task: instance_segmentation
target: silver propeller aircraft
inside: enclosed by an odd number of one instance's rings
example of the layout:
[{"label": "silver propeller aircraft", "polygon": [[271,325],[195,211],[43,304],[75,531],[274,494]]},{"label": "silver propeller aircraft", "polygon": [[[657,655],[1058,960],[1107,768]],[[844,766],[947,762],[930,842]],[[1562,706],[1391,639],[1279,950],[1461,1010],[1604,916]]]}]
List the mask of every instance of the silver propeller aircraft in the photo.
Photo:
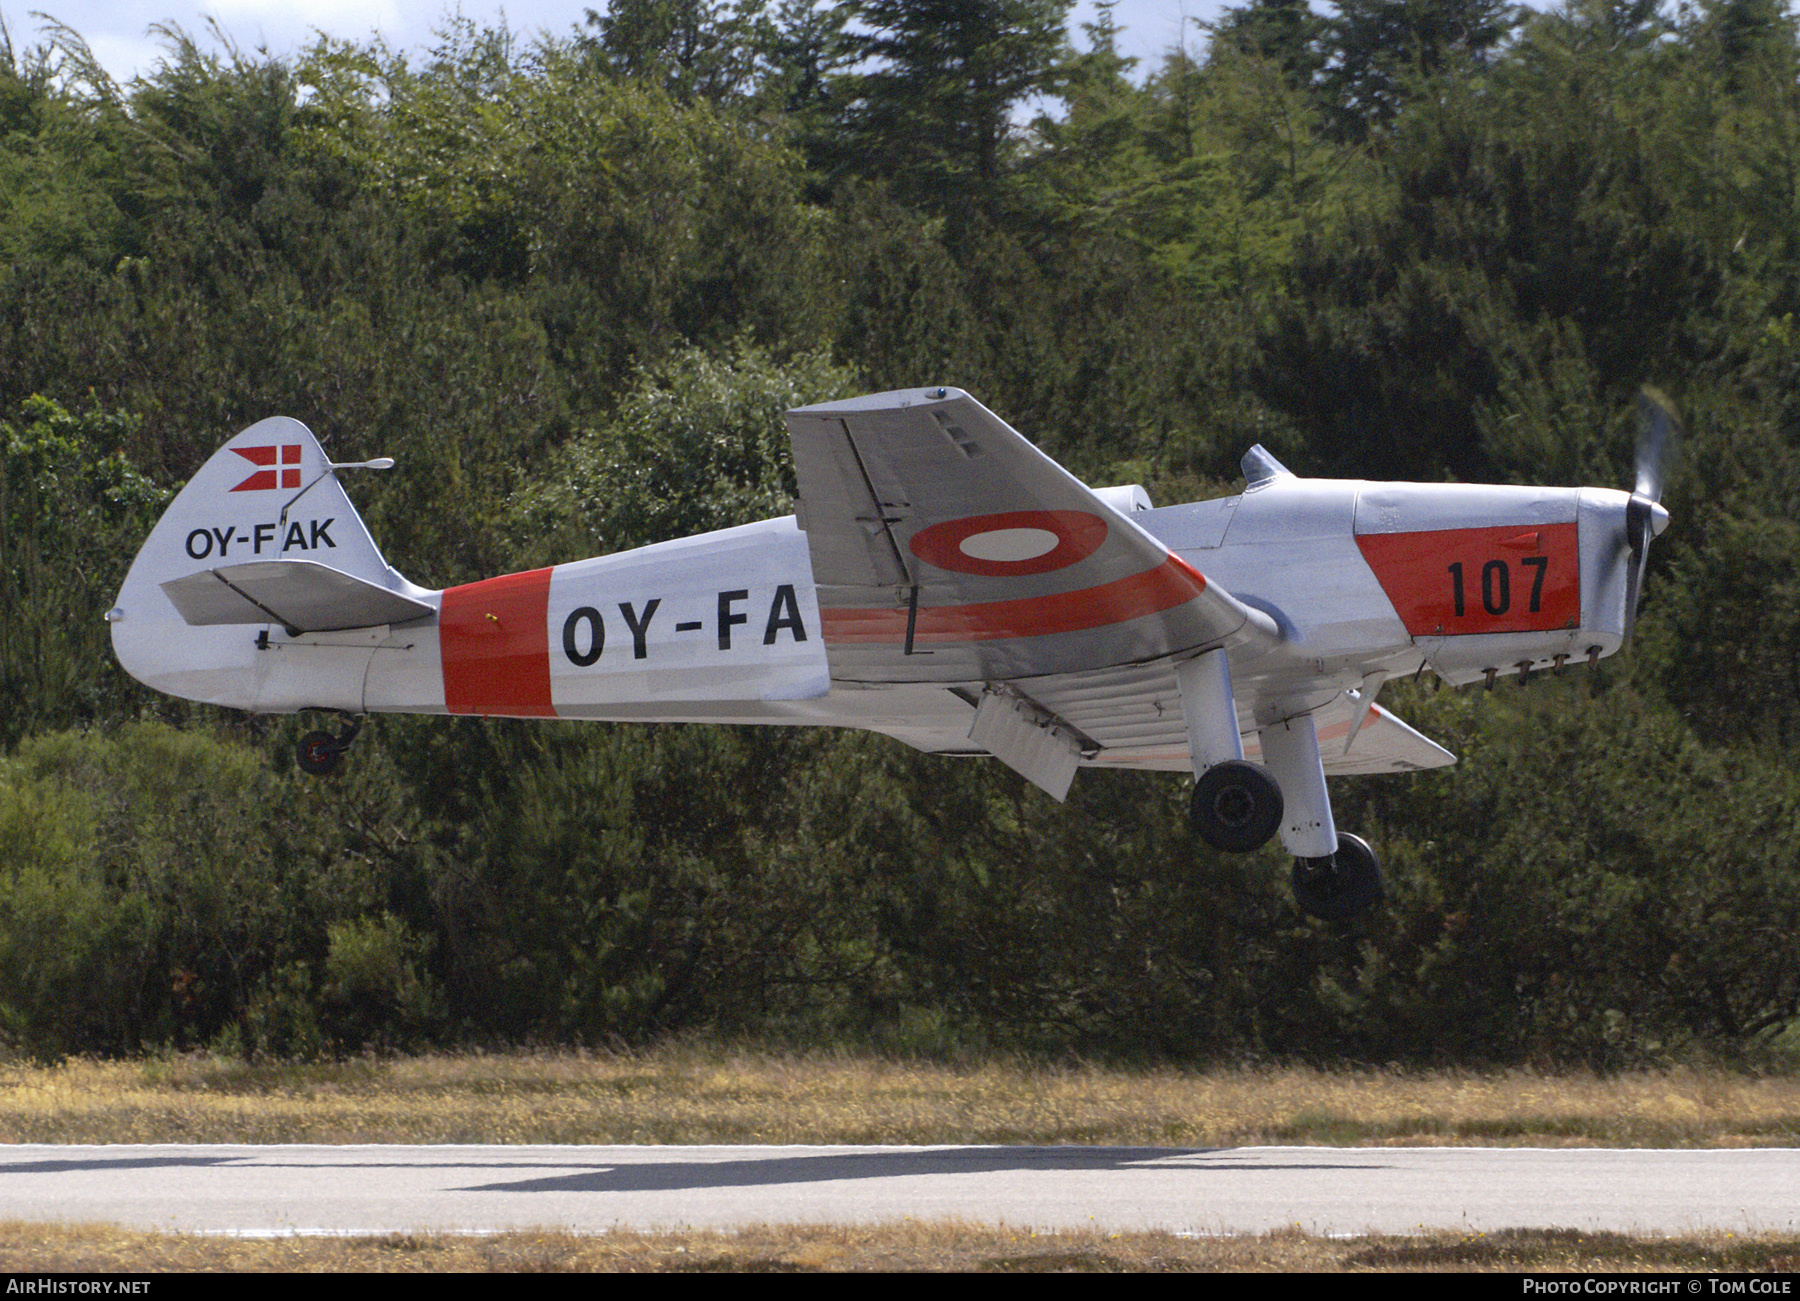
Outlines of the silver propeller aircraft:
[{"label": "silver propeller aircraft", "polygon": [[1375,703],[1388,678],[1430,671],[1455,685],[1608,657],[1629,640],[1650,541],[1669,521],[1658,501],[1674,418],[1650,396],[1634,491],[1301,479],[1258,446],[1245,455],[1240,495],[1155,509],[1140,486],[1089,489],[963,391],[931,387],[801,408],[787,413],[800,491],[795,515],[436,591],[413,585],[386,563],[338,482],[341,469],[392,466],[391,460],[333,464],[304,424],[283,417],[261,421],[227,442],[177,496],[141,550],[108,617],[117,658],[138,681],[170,694],[254,712],[339,711],[353,720],[340,735],[312,732],[300,741],[300,766],[320,775],[334,768],[366,712],[398,712],[597,720],[843,726],[878,731],[929,753],[994,756],[1060,801],[1079,767],[1162,769],[1196,774],[1190,821],[1219,851],[1250,852],[1277,834],[1293,859],[1297,903],[1319,918],[1346,919],[1381,900],[1380,865],[1365,841],[1336,829],[1325,779],[1450,765],[1455,757]]}]

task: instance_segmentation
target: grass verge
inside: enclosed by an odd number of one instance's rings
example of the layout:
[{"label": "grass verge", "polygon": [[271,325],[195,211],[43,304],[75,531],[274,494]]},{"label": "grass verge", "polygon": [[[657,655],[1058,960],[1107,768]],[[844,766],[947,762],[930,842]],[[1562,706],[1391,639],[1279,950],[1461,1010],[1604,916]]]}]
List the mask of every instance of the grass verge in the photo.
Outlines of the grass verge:
[{"label": "grass verge", "polygon": [[481,1236],[435,1234],[253,1239],[150,1233],[104,1227],[0,1224],[0,1272],[332,1272],[826,1272],[893,1271],[1028,1272],[1420,1272],[1788,1272],[1800,1267],[1800,1240],[1715,1234],[1676,1239],[1650,1239],[1558,1229],[1330,1239],[1294,1232],[1192,1239],[1163,1233],[1034,1233],[1002,1227],[909,1221],[871,1226],[759,1226],[736,1232],[612,1232],[595,1236],[536,1230]]},{"label": "grass verge", "polygon": [[502,1143],[1106,1144],[1205,1147],[1264,1144],[1703,1147],[1800,1146],[1800,1080],[1688,1069],[1612,1076],[1324,1071],[1295,1068],[1143,1071],[1002,1061],[956,1066],[853,1056],[783,1054],[674,1045],[643,1053],[450,1055],[308,1064],[236,1062],[204,1056],[0,1066],[0,1142]]}]

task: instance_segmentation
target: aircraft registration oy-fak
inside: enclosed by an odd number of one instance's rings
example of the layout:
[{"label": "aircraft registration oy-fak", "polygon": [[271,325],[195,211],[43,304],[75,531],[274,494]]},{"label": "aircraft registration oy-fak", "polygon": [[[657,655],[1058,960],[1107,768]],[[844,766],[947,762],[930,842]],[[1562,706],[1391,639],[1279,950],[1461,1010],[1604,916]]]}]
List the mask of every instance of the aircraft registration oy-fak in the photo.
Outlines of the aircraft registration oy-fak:
[{"label": "aircraft registration oy-fak", "polygon": [[320,775],[337,765],[363,714],[385,712],[633,721],[840,726],[874,730],[933,754],[994,756],[1060,801],[1081,766],[1193,772],[1192,826],[1219,851],[1251,852],[1277,833],[1291,856],[1298,905],[1322,919],[1348,919],[1382,899],[1379,864],[1366,842],[1335,827],[1325,778],[1441,767],[1455,757],[1375,703],[1384,681],[1429,670],[1455,685],[1608,657],[1629,641],[1650,540],[1669,522],[1658,500],[1674,422],[1666,402],[1647,389],[1634,490],[1319,480],[1297,477],[1259,446],[1244,456],[1240,495],[1154,509],[1141,486],[1089,489],[963,391],[932,387],[801,408],[787,413],[800,491],[795,515],[445,589],[419,588],[384,562],[318,441],[295,419],[266,419],[228,441],[176,497],[136,558],[109,618],[117,658],[139,682],[178,696],[254,712],[336,711],[351,717],[341,734],[310,733],[300,741],[300,767]]}]

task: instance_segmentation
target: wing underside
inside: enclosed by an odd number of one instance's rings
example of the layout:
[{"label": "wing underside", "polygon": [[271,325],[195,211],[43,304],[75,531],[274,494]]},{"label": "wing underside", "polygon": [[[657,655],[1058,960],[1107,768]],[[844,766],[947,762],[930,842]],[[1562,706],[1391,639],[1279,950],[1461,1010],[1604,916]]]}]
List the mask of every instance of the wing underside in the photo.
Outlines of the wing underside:
[{"label": "wing underside", "polygon": [[[1004,694],[1034,707],[1076,737],[1078,766],[1192,772],[1192,765],[1173,669],[1163,662],[1009,683]],[[1346,691],[1315,711],[1323,769],[1330,776],[1367,775],[1415,771],[1454,764],[1455,756],[1382,707]],[[984,754],[989,750],[969,735],[974,709],[937,731],[876,727],[920,749],[944,754]],[[1254,694],[1247,692],[1238,720],[1247,758],[1257,762],[1261,757],[1253,711]]]}]

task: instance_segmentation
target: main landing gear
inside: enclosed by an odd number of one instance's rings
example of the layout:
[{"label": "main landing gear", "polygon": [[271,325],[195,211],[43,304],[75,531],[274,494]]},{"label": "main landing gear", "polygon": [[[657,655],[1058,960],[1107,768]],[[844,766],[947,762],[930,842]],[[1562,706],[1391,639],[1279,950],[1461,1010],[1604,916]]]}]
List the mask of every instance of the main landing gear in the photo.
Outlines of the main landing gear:
[{"label": "main landing gear", "polygon": [[1305,912],[1326,921],[1346,921],[1379,904],[1384,898],[1378,859],[1368,844],[1355,834],[1339,833],[1336,853],[1324,858],[1294,858],[1293,888],[1297,905]]},{"label": "main landing gear", "polygon": [[1266,769],[1241,760],[1229,760],[1207,769],[1197,780],[1190,807],[1190,827],[1211,847],[1224,852],[1249,853],[1268,841],[1279,829],[1285,807],[1280,787]]},{"label": "main landing gear", "polygon": [[303,772],[316,777],[326,776],[335,771],[360,730],[360,720],[349,716],[342,732],[335,736],[323,731],[312,731],[303,735],[296,744],[296,764]]},{"label": "main landing gear", "polygon": [[[1243,761],[1230,761],[1212,767],[1197,780],[1190,809],[1190,828],[1208,845],[1223,852],[1246,853],[1261,847],[1279,830],[1285,808],[1279,785],[1266,769]],[[1360,837],[1338,831],[1336,852],[1326,857],[1294,857],[1292,876],[1295,901],[1303,912],[1326,921],[1346,921],[1378,905],[1384,898],[1379,861],[1370,846]]]},{"label": "main landing gear", "polygon": [[1254,851],[1278,833],[1294,860],[1293,883],[1296,903],[1305,912],[1326,921],[1345,921],[1377,905],[1383,898],[1379,862],[1365,840],[1338,832],[1332,816],[1314,718],[1306,705],[1297,701],[1291,714],[1257,728],[1263,765],[1246,762],[1226,654],[1221,648],[1176,665],[1175,673],[1191,755],[1198,774],[1190,808],[1190,825],[1196,835],[1218,851],[1241,853]]}]

